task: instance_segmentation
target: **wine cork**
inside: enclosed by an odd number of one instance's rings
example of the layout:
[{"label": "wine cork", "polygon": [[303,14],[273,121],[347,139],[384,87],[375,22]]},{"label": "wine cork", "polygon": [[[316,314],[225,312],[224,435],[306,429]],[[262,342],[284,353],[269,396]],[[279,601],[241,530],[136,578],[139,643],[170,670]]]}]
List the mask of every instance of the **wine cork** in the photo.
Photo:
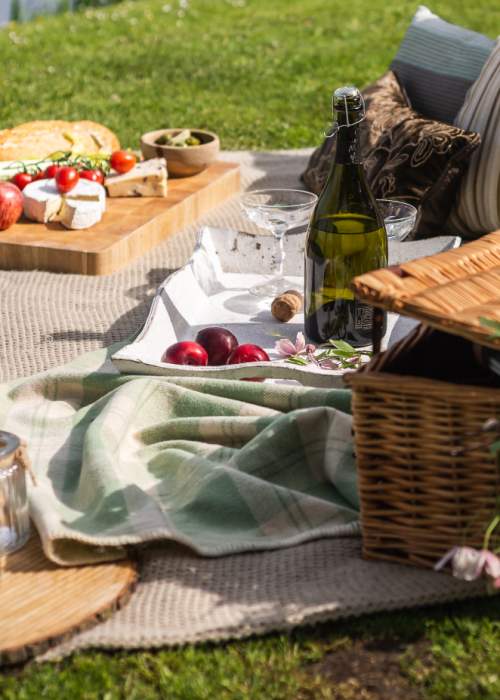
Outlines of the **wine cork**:
[{"label": "wine cork", "polygon": [[303,303],[303,298],[301,293],[296,290],[287,290],[273,300],[271,307],[271,312],[276,319],[282,322],[287,322],[297,314],[302,309]]}]

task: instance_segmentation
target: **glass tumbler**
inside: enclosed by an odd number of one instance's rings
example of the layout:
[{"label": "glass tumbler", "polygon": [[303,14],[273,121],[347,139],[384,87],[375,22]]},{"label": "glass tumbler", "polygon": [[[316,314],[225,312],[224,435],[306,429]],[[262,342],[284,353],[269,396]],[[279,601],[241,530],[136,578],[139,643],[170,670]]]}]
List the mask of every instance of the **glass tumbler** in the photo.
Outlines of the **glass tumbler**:
[{"label": "glass tumbler", "polygon": [[0,431],[0,557],[15,551],[24,545],[30,536],[30,525],[28,505],[26,477],[27,463],[24,457],[20,439],[12,433]]}]

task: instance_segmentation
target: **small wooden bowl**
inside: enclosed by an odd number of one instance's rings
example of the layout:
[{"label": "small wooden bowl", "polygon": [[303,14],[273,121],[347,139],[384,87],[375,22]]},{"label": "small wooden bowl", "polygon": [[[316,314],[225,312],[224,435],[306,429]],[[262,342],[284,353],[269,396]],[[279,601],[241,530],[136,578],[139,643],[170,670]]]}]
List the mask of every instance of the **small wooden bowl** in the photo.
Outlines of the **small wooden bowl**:
[{"label": "small wooden bowl", "polygon": [[197,146],[177,147],[157,144],[156,140],[165,134],[174,135],[180,133],[182,129],[163,129],[145,133],[141,138],[141,150],[145,159],[160,157],[167,159],[167,169],[170,177],[184,177],[194,175],[202,171],[209,165],[216,160],[220,149],[220,142],[218,136],[214,133],[203,130],[191,129],[192,135],[200,140],[201,144]]}]

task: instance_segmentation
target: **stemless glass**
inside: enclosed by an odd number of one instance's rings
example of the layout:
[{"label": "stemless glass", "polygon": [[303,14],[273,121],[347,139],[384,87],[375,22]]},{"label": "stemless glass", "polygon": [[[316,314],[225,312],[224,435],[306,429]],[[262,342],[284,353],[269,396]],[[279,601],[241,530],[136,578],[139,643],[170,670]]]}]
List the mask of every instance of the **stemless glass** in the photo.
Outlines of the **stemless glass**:
[{"label": "stemless glass", "polygon": [[248,218],[258,226],[271,231],[275,242],[275,251],[272,262],[272,275],[262,283],[250,288],[250,293],[265,298],[273,298],[293,286],[293,282],[286,279],[283,275],[284,262],[285,258],[284,245],[285,234],[289,229],[307,225],[318,197],[312,193],[302,190],[270,188],[250,191],[241,196],[241,205]]},{"label": "stemless glass", "polygon": [[377,199],[378,206],[383,218],[389,241],[401,241],[409,235],[413,229],[415,225],[417,214],[417,209],[412,205],[401,201],[388,199]]},{"label": "stemless glass", "polygon": [[0,557],[17,550],[24,545],[30,535],[30,527],[25,468],[26,462],[22,460],[20,451],[21,443],[17,435],[4,431],[0,431]]}]

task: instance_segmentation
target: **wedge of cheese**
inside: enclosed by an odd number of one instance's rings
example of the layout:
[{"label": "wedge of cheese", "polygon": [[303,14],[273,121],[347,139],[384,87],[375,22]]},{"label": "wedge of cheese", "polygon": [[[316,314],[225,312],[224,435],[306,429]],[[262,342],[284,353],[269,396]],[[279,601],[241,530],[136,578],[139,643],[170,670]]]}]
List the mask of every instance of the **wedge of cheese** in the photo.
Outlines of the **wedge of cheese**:
[{"label": "wedge of cheese", "polygon": [[123,174],[117,174],[108,176],[105,181],[105,186],[110,197],[166,197],[167,193],[167,168],[165,159],[161,158],[155,158],[137,163],[132,170]]},{"label": "wedge of cheese", "polygon": [[24,213],[27,218],[43,223],[54,222],[61,222],[65,227],[77,229],[87,228],[95,224],[101,219],[106,207],[106,197],[105,190],[100,184],[86,180],[80,180],[72,190],[64,195],[58,191],[54,178],[50,180],[40,180],[29,184],[23,189],[24,203]]},{"label": "wedge of cheese", "polygon": [[103,186],[98,183],[84,179],[80,179],[76,186],[67,193],[62,195],[63,199],[79,201],[99,202],[104,213],[106,206],[106,192]]},{"label": "wedge of cheese", "polygon": [[59,214],[59,219],[63,226],[69,229],[86,229],[96,224],[101,220],[103,212],[102,207],[98,201],[78,200],[67,198],[63,200],[62,207]]}]

